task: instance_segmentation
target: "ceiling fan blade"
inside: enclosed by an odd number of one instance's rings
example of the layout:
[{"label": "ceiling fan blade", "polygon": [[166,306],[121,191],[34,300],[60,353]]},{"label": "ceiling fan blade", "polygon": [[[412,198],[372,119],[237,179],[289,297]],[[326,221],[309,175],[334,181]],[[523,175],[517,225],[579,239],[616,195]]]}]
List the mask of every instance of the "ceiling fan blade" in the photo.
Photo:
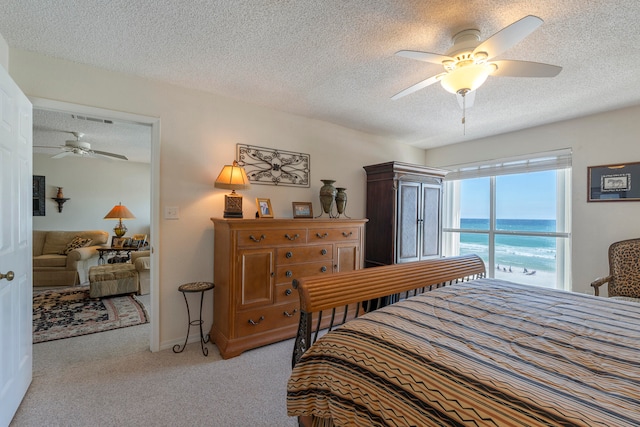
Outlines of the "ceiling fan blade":
[{"label": "ceiling fan blade", "polygon": [[128,160],[128,158],[126,156],[118,154],[101,151],[96,150],[92,150],[92,153],[95,154],[103,156],[110,157],[122,160]]},{"label": "ceiling fan blade", "polygon": [[477,91],[473,90],[475,91],[467,92],[464,98],[464,102],[461,94],[456,94],[456,97],[459,105],[461,109],[468,109],[474,106],[475,96]]},{"label": "ceiling fan blade", "polygon": [[492,76],[513,77],[554,77],[559,74],[563,67],[548,64],[526,61],[504,60],[499,61],[492,61],[491,64],[496,64],[498,68],[491,74]]},{"label": "ceiling fan blade", "polygon": [[396,100],[419,90],[435,83],[438,82],[441,77],[447,73],[442,73],[437,75],[436,75],[417,83],[410,87],[402,91],[391,97],[392,100]]},{"label": "ceiling fan blade", "polygon": [[417,60],[418,60],[435,64],[442,65],[443,61],[453,61],[453,58],[443,55],[425,52],[417,51],[406,50],[402,50],[395,53],[397,54],[395,55]]},{"label": "ceiling fan blade", "polygon": [[62,152],[57,154],[51,157],[53,159],[57,159],[71,155],[73,155],[74,154],[70,151],[64,151]]},{"label": "ceiling fan blade", "polygon": [[483,42],[474,49],[473,53],[484,52],[488,55],[488,59],[495,57],[518,43],[539,27],[543,22],[543,20],[533,15],[528,15],[521,19],[504,28]]}]

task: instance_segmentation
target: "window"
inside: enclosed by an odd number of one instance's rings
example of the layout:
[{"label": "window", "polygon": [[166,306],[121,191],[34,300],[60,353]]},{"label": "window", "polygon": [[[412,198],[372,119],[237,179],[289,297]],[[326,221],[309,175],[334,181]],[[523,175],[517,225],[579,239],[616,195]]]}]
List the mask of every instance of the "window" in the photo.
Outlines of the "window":
[{"label": "window", "polygon": [[570,189],[571,155],[567,149],[530,158],[513,159],[488,164],[465,166],[447,175],[444,188],[443,237],[443,255],[448,256],[475,253],[483,259],[487,267],[487,276],[521,283],[570,290]]}]

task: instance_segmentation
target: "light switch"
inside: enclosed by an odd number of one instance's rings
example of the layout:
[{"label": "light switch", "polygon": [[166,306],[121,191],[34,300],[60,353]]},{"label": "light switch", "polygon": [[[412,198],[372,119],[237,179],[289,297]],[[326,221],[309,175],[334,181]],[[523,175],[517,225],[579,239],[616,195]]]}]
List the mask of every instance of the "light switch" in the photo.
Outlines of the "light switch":
[{"label": "light switch", "polygon": [[179,207],[175,206],[165,206],[164,211],[164,219],[171,220],[175,219],[179,219]]}]

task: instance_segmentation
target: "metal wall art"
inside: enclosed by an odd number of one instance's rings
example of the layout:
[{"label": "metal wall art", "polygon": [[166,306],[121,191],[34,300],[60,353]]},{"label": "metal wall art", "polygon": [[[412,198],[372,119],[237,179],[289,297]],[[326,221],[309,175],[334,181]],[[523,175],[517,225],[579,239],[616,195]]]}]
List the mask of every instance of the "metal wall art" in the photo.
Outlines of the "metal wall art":
[{"label": "metal wall art", "polygon": [[308,154],[287,151],[249,145],[237,144],[237,158],[238,164],[244,168],[249,180],[253,184],[310,187],[310,155]]}]

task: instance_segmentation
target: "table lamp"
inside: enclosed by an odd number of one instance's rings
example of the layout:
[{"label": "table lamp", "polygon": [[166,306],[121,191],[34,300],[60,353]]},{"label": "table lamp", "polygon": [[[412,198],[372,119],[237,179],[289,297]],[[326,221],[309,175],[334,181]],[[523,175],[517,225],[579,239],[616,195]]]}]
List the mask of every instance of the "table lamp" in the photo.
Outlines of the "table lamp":
[{"label": "table lamp", "polygon": [[215,188],[229,189],[232,190],[230,194],[225,195],[225,203],[224,218],[243,218],[242,207],[242,196],[236,193],[236,190],[244,189],[248,189],[250,185],[248,178],[244,169],[238,165],[238,162],[234,160],[233,165],[225,165],[215,181]]},{"label": "table lamp", "polygon": [[120,203],[113,207],[103,219],[116,219],[120,222],[114,227],[114,232],[117,237],[123,237],[127,231],[127,227],[123,224],[122,219],[135,219],[136,217],[129,211],[127,207]]}]

